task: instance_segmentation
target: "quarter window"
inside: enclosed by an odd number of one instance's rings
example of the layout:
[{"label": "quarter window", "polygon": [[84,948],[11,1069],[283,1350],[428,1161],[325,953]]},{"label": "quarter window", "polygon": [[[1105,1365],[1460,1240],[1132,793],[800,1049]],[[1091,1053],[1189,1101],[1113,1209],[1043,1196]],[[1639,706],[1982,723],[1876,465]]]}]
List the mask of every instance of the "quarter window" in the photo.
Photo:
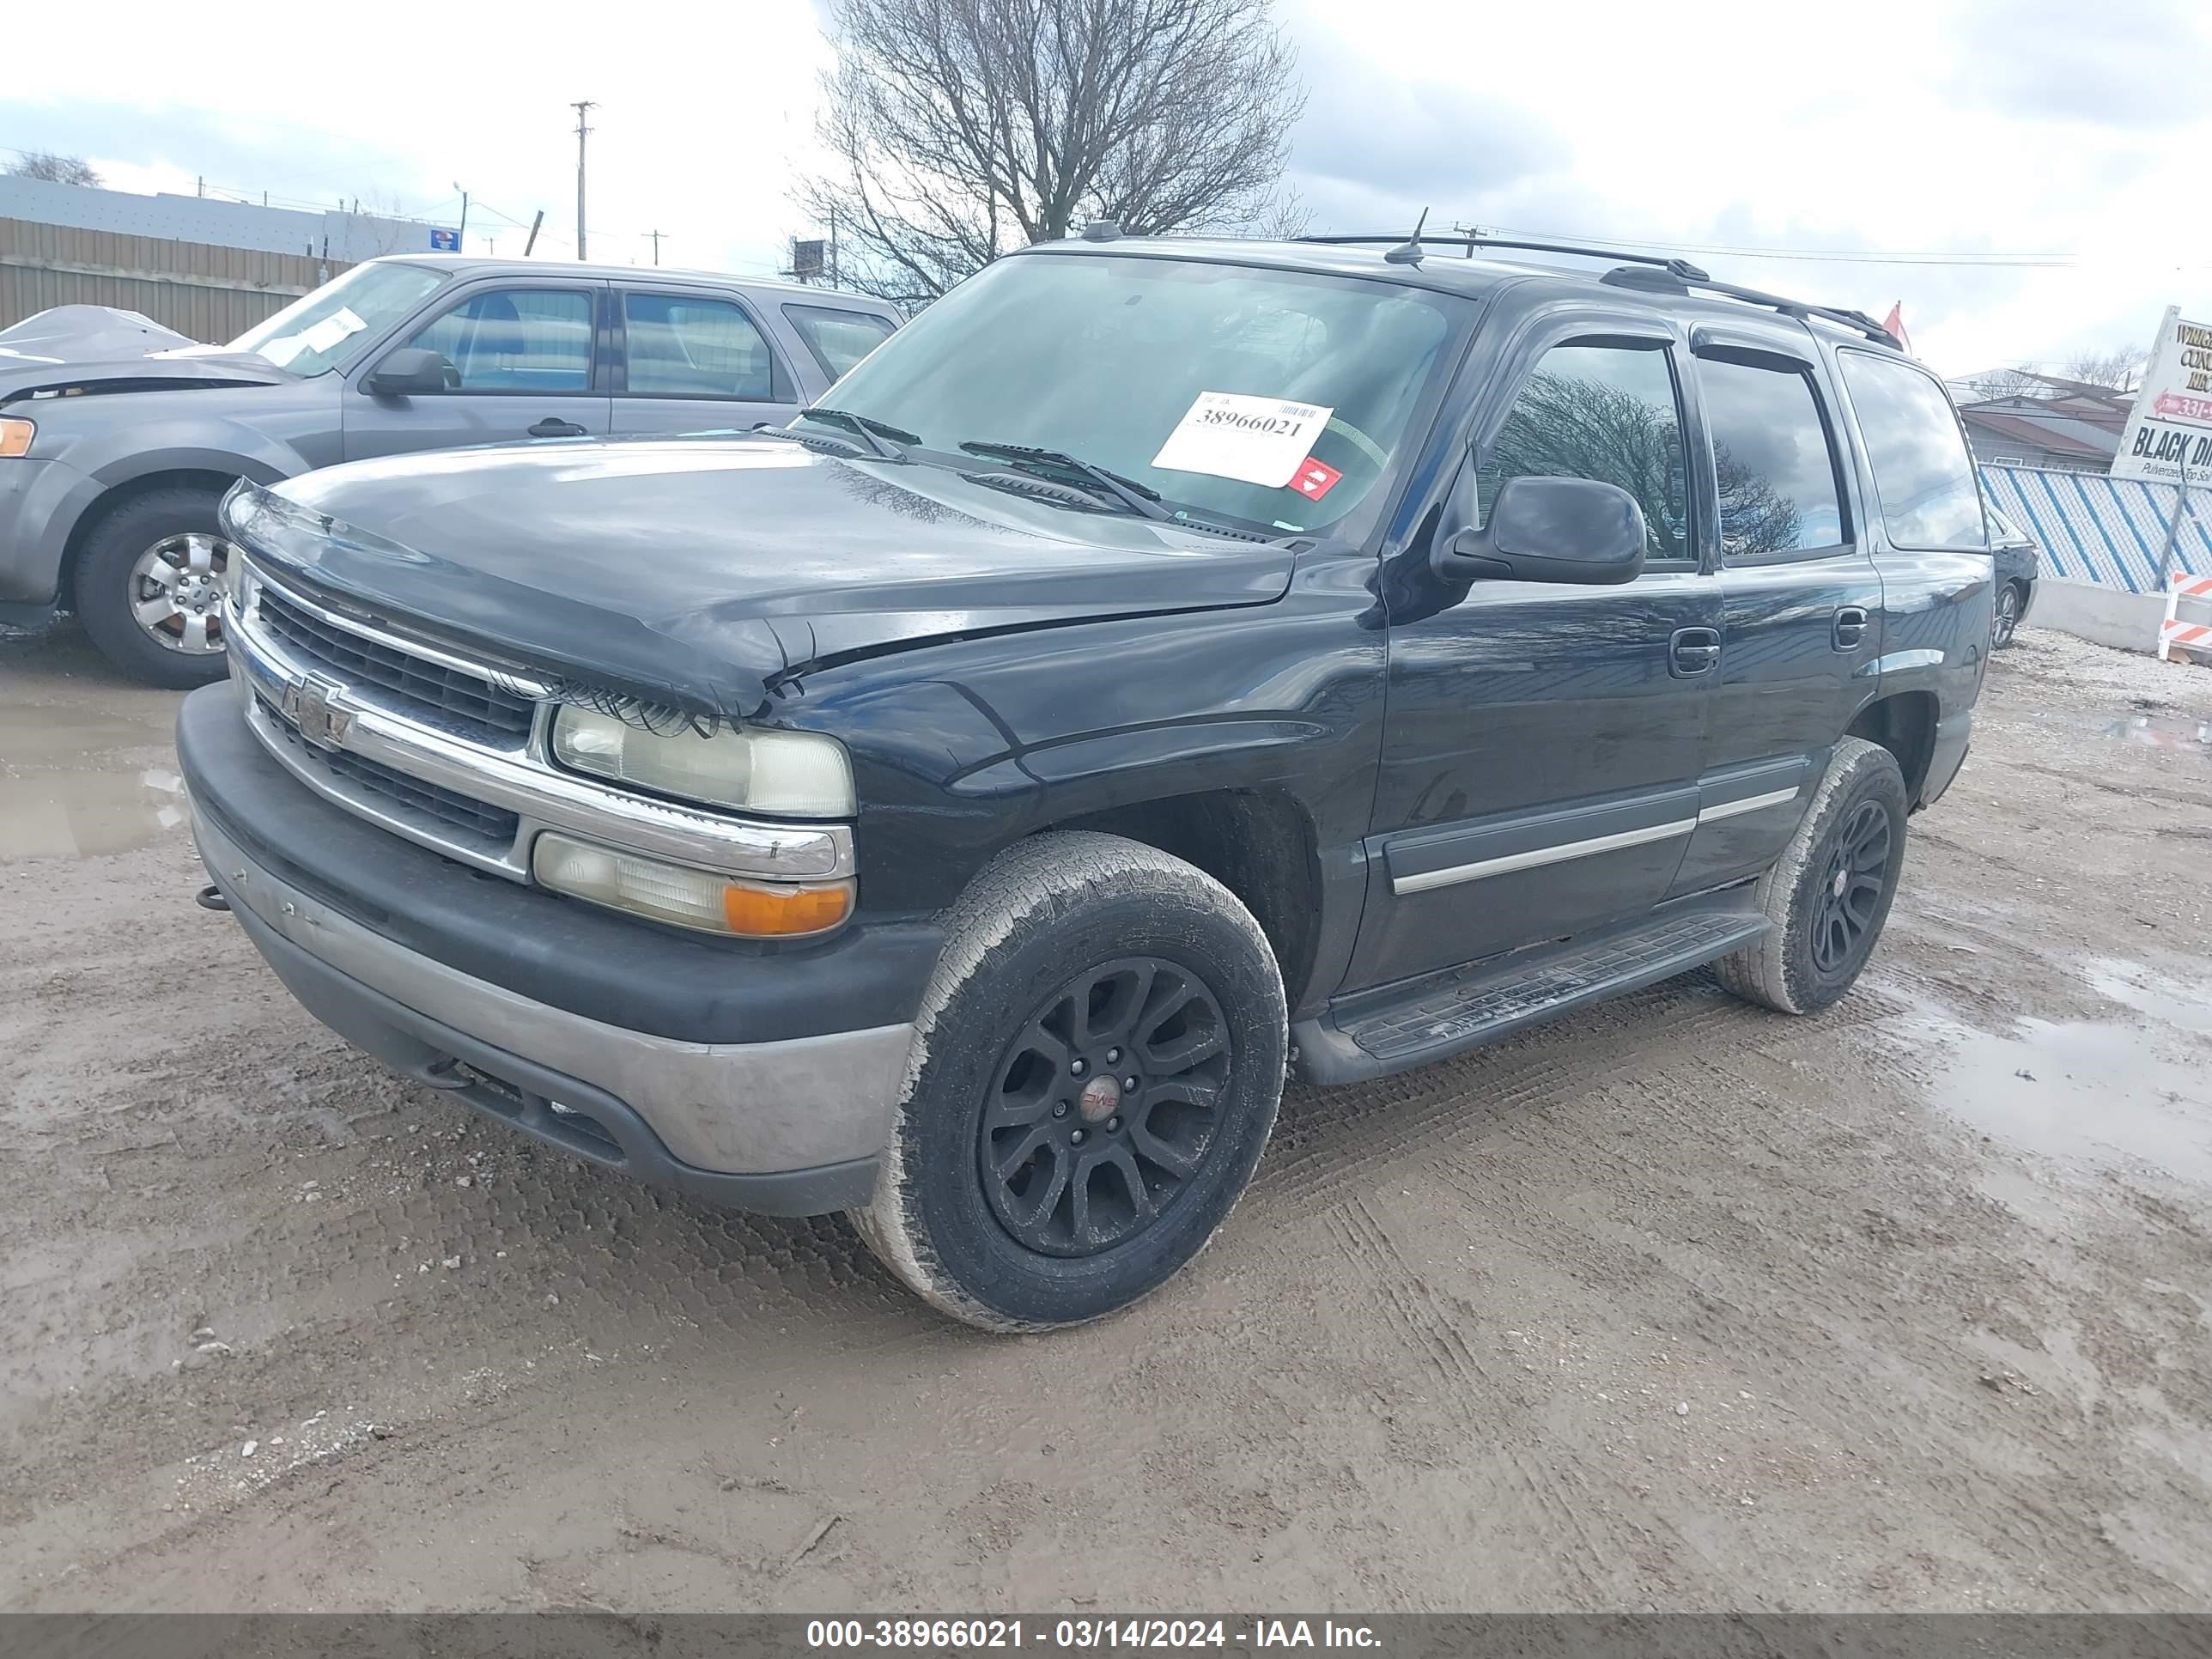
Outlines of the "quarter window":
[{"label": "quarter window", "polygon": [[1929,375],[1900,362],[1856,350],[1840,351],[1844,380],[1863,437],[1890,543],[1906,549],[1984,549],[1987,544],[1979,489],[1956,416],[1942,390]]},{"label": "quarter window", "polygon": [[627,387],[630,393],[704,397],[748,402],[776,401],[774,361],[769,347],[751,319],[733,302],[702,297],[633,293],[623,299],[628,369]]},{"label": "quarter window", "polygon": [[1713,448],[1718,488],[1721,544],[1725,556],[1740,559],[1840,546],[1845,538],[1835,455],[1810,377],[1804,369],[1721,356],[1699,357],[1696,371]]},{"label": "quarter window", "polygon": [[893,331],[893,323],[878,315],[833,307],[786,304],[783,313],[826,374],[834,380],[841,378]]},{"label": "quarter window", "polygon": [[1651,559],[1687,558],[1686,459],[1679,404],[1667,350],[1571,342],[1547,349],[1517,396],[1478,474],[1480,504],[1485,514],[1505,481],[1522,476],[1584,477],[1613,483],[1628,490],[1643,509]]},{"label": "quarter window", "polygon": [[582,291],[518,289],[485,290],[471,295],[416,332],[406,343],[437,351],[446,361],[449,389],[468,392],[581,392],[590,389],[592,331],[591,295]]}]

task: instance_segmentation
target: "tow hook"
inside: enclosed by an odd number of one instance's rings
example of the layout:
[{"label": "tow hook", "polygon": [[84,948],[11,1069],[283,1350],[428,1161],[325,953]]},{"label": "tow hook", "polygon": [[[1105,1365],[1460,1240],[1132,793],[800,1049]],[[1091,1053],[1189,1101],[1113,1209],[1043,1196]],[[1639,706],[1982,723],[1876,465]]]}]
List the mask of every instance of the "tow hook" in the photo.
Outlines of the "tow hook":
[{"label": "tow hook", "polygon": [[215,884],[210,882],[194,894],[194,902],[202,908],[213,912],[228,913],[233,908],[229,901]]}]

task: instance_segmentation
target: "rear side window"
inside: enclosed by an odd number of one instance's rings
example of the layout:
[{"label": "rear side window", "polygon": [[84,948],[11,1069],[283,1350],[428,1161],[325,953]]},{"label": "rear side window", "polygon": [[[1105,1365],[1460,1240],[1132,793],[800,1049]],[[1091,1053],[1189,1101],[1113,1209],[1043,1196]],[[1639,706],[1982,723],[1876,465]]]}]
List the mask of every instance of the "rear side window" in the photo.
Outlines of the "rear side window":
[{"label": "rear side window", "polygon": [[415,334],[406,343],[436,351],[447,361],[449,387],[464,392],[582,392],[590,388],[592,336],[591,295],[580,291],[520,289],[480,291],[465,299]]},{"label": "rear side window", "polygon": [[892,322],[878,315],[833,307],[786,304],[783,313],[826,374],[835,380],[842,376],[894,331]]},{"label": "rear side window", "polygon": [[1686,454],[1677,394],[1667,350],[1571,342],[1547,349],[1519,392],[1479,473],[1480,502],[1485,517],[1504,482],[1521,476],[1583,477],[1613,483],[1627,490],[1643,507],[1650,559],[1680,559],[1687,556]]},{"label": "rear side window", "polygon": [[1839,351],[1844,379],[1865,443],[1890,542],[1899,548],[1984,550],[1987,544],[1981,498],[1972,462],[1949,401],[1936,381],[1915,368],[1862,351]]},{"label": "rear side window", "polygon": [[623,296],[627,357],[627,389],[632,394],[689,396],[757,402],[776,401],[773,356],[769,345],[750,318],[733,302],[708,298],[630,292]]},{"label": "rear side window", "polygon": [[1696,368],[1713,450],[1718,488],[1721,542],[1724,556],[1743,559],[1839,547],[1845,538],[1835,454],[1808,372],[1770,360],[1701,355]]}]

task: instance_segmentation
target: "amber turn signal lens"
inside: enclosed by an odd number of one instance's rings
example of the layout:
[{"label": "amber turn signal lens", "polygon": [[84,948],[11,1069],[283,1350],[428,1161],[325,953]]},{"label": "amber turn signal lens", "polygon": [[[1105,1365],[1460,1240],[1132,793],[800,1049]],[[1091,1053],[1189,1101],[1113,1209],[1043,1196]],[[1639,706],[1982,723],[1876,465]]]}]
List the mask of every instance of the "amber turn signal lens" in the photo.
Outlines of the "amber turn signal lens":
[{"label": "amber turn signal lens", "polygon": [[732,934],[758,938],[796,937],[823,932],[840,925],[849,915],[853,902],[850,883],[787,887],[755,886],[732,882],[725,885],[722,897],[723,911]]},{"label": "amber turn signal lens", "polygon": [[787,939],[823,933],[845,921],[853,910],[854,885],[851,880],[825,883],[754,883],[686,866],[673,865],[550,831],[538,836],[532,852],[532,871],[538,880],[550,889],[665,923],[710,933],[757,939]]},{"label": "amber turn signal lens", "polygon": [[0,417],[0,458],[14,458],[27,454],[35,431],[34,424],[28,419]]}]

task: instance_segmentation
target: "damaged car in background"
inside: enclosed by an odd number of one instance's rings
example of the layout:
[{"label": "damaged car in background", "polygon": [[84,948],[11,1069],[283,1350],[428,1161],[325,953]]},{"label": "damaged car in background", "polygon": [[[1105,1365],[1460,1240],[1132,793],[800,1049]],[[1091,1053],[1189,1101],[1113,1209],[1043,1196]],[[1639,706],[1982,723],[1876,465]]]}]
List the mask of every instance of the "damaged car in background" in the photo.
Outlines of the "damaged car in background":
[{"label": "damaged car in background", "polygon": [[222,678],[226,642],[220,589],[234,549],[216,520],[222,494],[240,478],[264,485],[341,461],[500,441],[697,432],[790,420],[897,326],[898,313],[880,301],[830,290],[671,270],[416,255],[360,264],[221,348],[196,344],[134,313],[88,306],[56,307],[0,331],[0,623],[33,626],[70,610],[112,663],[146,683],[185,689]]}]

